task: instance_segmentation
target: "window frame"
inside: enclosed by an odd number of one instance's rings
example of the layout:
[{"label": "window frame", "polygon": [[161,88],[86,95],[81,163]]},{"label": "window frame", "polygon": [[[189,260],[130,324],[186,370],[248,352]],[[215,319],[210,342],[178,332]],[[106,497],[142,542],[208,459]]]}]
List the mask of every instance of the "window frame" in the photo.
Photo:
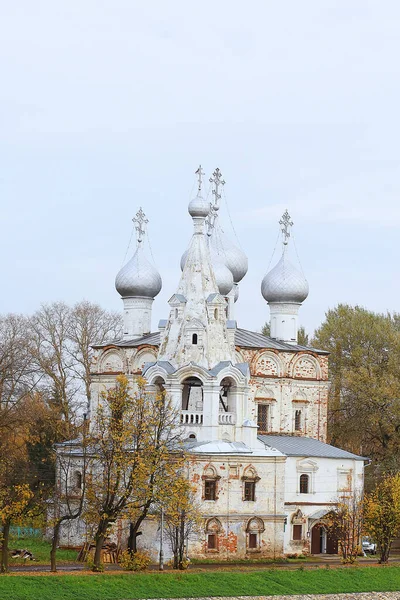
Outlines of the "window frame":
[{"label": "window frame", "polygon": [[[254,480],[246,480],[248,481],[244,481],[244,488],[243,501],[250,502],[255,502],[256,496],[256,481]],[[247,492],[250,490],[250,493]]]},{"label": "window frame", "polygon": [[[302,494],[307,494],[311,493],[310,487],[310,475],[307,473],[301,473],[299,477],[299,493]],[[305,484],[302,482],[306,482],[306,486],[306,490],[304,490],[304,486]]]},{"label": "window frame", "polygon": [[[301,524],[293,524],[292,527],[292,540],[295,541],[301,541],[303,538],[303,525]],[[299,536],[295,535],[295,531],[298,532]]]},{"label": "window frame", "polygon": [[[217,496],[217,481],[218,480],[209,478],[204,480],[204,500],[207,501],[215,501],[218,499]],[[208,494],[207,491],[209,491],[212,490],[212,494]],[[208,495],[213,497],[207,497]]]}]

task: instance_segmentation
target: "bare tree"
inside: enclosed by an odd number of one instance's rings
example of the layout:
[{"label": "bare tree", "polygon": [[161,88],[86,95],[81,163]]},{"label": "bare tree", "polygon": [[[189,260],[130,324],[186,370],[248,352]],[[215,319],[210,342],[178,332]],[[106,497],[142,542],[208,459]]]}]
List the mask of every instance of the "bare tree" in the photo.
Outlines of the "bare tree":
[{"label": "bare tree", "polygon": [[6,429],[12,429],[14,420],[17,415],[14,410],[17,404],[34,386],[34,371],[26,339],[26,335],[28,323],[26,318],[20,315],[9,314],[5,316],[0,316],[0,431]]},{"label": "bare tree", "polygon": [[114,338],[121,332],[121,318],[116,314],[107,312],[97,305],[84,301],[77,304],[72,308],[62,302],[43,305],[29,320],[29,346],[33,364],[36,369],[37,382],[41,389],[44,389],[53,404],[58,407],[62,416],[69,425],[69,436],[74,435],[77,414],[84,411],[90,399],[90,366],[92,357],[91,344],[102,343],[108,339]]},{"label": "bare tree", "polygon": [[59,408],[60,413],[69,427],[69,434],[73,434],[73,425],[76,409],[75,401],[78,391],[72,368],[73,360],[68,351],[68,334],[70,318],[70,308],[63,302],[43,305],[30,319],[30,333],[29,338],[32,360],[36,367],[40,386],[45,388],[47,397],[51,398],[52,403]]},{"label": "bare tree", "polygon": [[94,344],[100,344],[120,337],[122,330],[122,318],[119,313],[109,312],[103,309],[98,305],[84,300],[76,304],[71,310],[70,315],[68,329],[68,338],[70,342],[68,350],[73,360],[73,364],[72,368],[76,376],[82,382],[87,403],[90,403],[90,384],[91,364],[93,353],[91,347]]}]

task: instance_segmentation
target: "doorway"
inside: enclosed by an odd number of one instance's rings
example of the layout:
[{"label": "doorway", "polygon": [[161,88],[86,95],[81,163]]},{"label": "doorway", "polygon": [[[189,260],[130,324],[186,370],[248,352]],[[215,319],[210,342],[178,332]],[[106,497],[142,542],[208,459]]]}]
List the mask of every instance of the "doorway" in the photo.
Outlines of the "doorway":
[{"label": "doorway", "polygon": [[326,528],[321,524],[316,524],[311,531],[311,554],[338,554],[338,545],[337,538],[333,536],[328,535]]}]

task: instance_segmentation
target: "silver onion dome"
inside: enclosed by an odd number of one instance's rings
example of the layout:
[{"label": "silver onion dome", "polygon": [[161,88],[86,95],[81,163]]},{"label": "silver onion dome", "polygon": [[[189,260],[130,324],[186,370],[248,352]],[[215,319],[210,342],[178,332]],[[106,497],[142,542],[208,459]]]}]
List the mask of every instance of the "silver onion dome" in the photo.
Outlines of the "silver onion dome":
[{"label": "silver onion dome", "polygon": [[196,197],[191,200],[188,206],[188,210],[189,214],[193,217],[201,217],[205,218],[208,216],[210,209],[210,203],[205,200],[199,193]]},{"label": "silver onion dome", "polygon": [[245,276],[248,270],[248,261],[247,257],[241,249],[236,246],[229,240],[220,227],[216,226],[213,231],[210,237],[210,248],[213,248],[215,252],[219,255],[232,274],[234,283],[239,283]]},{"label": "silver onion dome", "polygon": [[262,281],[261,288],[261,292],[265,300],[271,303],[301,303],[307,298],[309,291],[308,283],[303,274],[294,267],[287,259],[284,252],[282,257],[274,268],[266,274]]},{"label": "silver onion dome", "polygon": [[162,281],[160,275],[153,265],[151,265],[144,255],[143,249],[140,242],[135,253],[129,261],[119,272],[116,277],[115,286],[121,297],[140,297],[155,298],[160,291],[162,286]]},{"label": "silver onion dome", "polygon": [[226,296],[232,289],[234,284],[233,277],[231,272],[226,265],[212,249],[210,250],[211,261],[215,277],[219,292],[222,296]]}]

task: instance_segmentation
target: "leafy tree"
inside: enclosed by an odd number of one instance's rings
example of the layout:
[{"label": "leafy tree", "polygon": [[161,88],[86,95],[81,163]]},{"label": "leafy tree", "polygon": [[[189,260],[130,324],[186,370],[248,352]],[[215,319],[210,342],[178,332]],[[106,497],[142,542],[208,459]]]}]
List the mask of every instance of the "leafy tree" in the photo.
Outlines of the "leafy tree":
[{"label": "leafy tree", "polygon": [[363,518],[363,506],[361,497],[356,494],[347,494],[339,498],[337,504],[336,508],[329,513],[326,519],[326,525],[328,533],[331,537],[336,538],[342,555],[342,562],[347,563],[354,563],[357,559],[357,557],[360,552],[360,542],[362,530]]},{"label": "leafy tree", "polygon": [[307,334],[304,326],[300,326],[298,330],[298,342],[296,342],[300,345],[307,346],[309,346],[309,338],[308,334]]},{"label": "leafy tree", "polygon": [[87,481],[87,504],[85,516],[90,523],[96,524],[95,541],[94,570],[101,570],[101,549],[110,528],[119,517],[124,516],[130,519],[133,526],[131,533],[131,551],[135,552],[138,529],[151,507],[162,495],[165,484],[180,468],[180,463],[183,459],[179,444],[179,435],[177,426],[177,414],[165,394],[153,394],[146,392],[145,381],[139,377],[137,381],[137,392],[132,394],[126,377],[118,375],[116,386],[110,389],[104,394],[92,423],[89,439],[92,455],[91,469]]},{"label": "leafy tree", "polygon": [[311,345],[330,351],[329,361],[331,384],[328,411],[328,430],[331,443],[363,455],[372,457],[374,472],[400,467],[400,334],[395,318],[387,314],[377,314],[358,306],[338,305],[336,308],[327,312],[325,321],[316,332]]},{"label": "leafy tree", "polygon": [[380,555],[379,563],[387,563],[389,558],[392,543],[394,538],[398,536],[400,529],[400,473],[384,477],[365,498],[364,506],[365,518],[365,532],[370,535],[377,544]]},{"label": "leafy tree", "polygon": [[185,553],[186,545],[191,536],[200,531],[201,523],[201,519],[200,510],[195,500],[195,488],[184,475],[183,471],[174,479],[170,480],[167,490],[166,496],[162,506],[164,514],[165,532],[170,546],[173,553],[173,569],[183,569],[187,567]]},{"label": "leafy tree", "polygon": [[266,321],[261,329],[262,336],[263,335],[267,337],[270,337],[270,324],[267,320],[267,323]]},{"label": "leafy tree", "polygon": [[[301,345],[308,346],[309,344],[309,337],[305,330],[305,326],[300,326],[298,330],[298,344]],[[266,321],[261,329],[262,336],[263,335],[267,337],[270,337],[271,333],[270,332],[270,324],[267,320],[267,323]]]}]

